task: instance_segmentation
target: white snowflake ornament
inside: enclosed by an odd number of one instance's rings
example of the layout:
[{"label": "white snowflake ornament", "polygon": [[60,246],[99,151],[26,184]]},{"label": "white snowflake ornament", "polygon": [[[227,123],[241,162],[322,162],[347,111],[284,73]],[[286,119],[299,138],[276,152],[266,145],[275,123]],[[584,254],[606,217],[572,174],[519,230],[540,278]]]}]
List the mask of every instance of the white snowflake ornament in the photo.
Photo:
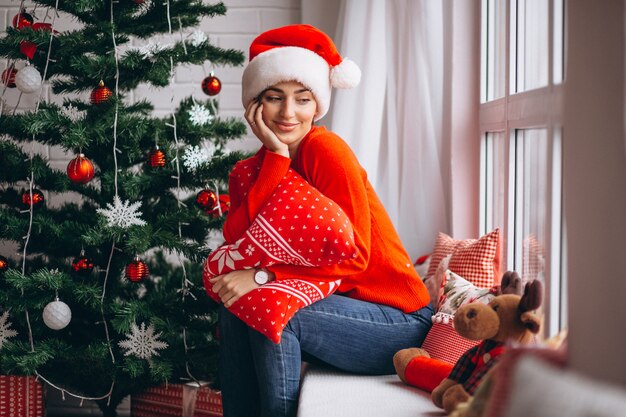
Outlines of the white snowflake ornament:
[{"label": "white snowflake ornament", "polygon": [[127,201],[122,202],[117,194],[114,198],[113,204],[107,204],[107,209],[97,209],[97,212],[106,217],[109,227],[115,227],[128,228],[133,225],[137,225],[141,226],[146,224],[146,222],[140,218],[142,212],[136,210],[141,206],[141,202],[136,202],[131,204]]},{"label": "white snowflake ornament", "polygon": [[69,105],[62,107],[62,113],[66,116],[71,120],[75,122],[82,118],[85,114],[85,112],[77,109],[76,107],[71,104],[67,104]]},{"label": "white snowflake ornament", "polygon": [[163,349],[169,346],[168,344],[157,339],[161,336],[161,333],[154,334],[155,329],[151,323],[147,328],[145,322],[142,322],[139,328],[134,322],[131,327],[131,333],[127,334],[128,339],[119,342],[118,344],[121,348],[126,349],[125,356],[133,355],[141,359],[151,359],[154,355],[158,356],[157,349]]},{"label": "white snowflake ornament", "polygon": [[190,34],[190,42],[194,47],[198,47],[199,46],[208,39],[205,33],[199,29]]},{"label": "white snowflake ornament", "polygon": [[188,112],[190,121],[195,125],[199,125],[202,126],[213,120],[214,116],[210,112],[204,105],[194,104]]},{"label": "white snowflake ornament", "polygon": [[0,349],[2,348],[4,343],[9,339],[17,335],[18,333],[10,328],[12,322],[8,322],[8,311],[5,311],[0,318]]},{"label": "white snowflake ornament", "polygon": [[165,50],[170,49],[174,46],[172,43],[165,42],[159,43],[150,42],[142,46],[134,47],[128,50],[133,50],[138,52],[147,58],[153,58],[154,55]]},{"label": "white snowflake ornament", "polygon": [[185,150],[183,157],[183,163],[186,168],[191,171],[194,171],[200,166],[208,162],[212,155],[213,151],[212,149],[210,153],[204,149],[199,146],[191,146]]}]

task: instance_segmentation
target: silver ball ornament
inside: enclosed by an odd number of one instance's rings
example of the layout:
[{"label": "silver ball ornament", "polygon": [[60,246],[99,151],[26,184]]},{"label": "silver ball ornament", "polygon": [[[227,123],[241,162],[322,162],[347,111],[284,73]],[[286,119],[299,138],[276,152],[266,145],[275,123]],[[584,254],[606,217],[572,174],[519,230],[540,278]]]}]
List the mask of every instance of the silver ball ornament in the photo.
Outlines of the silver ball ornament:
[{"label": "silver ball ornament", "polygon": [[15,83],[18,90],[24,93],[31,93],[36,91],[40,88],[42,83],[42,79],[41,75],[37,69],[33,66],[26,66],[18,71],[15,77]]},{"label": "silver ball ornament", "polygon": [[71,319],[71,311],[68,305],[56,298],[55,301],[48,303],[45,307],[43,311],[43,319],[45,324],[50,328],[54,330],[60,330],[66,327],[70,323]]}]

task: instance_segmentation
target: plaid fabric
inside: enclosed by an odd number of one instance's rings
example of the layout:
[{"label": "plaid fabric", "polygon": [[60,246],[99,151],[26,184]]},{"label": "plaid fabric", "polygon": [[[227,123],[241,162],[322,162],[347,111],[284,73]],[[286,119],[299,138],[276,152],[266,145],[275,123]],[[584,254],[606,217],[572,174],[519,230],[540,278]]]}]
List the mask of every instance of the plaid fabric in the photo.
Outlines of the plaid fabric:
[{"label": "plaid fabric", "polygon": [[477,239],[456,240],[444,233],[439,233],[431,259],[426,277],[433,277],[442,259],[451,254],[448,269],[460,275],[478,287],[483,288],[489,288],[498,283],[498,275],[500,264],[499,228]]},{"label": "plaid fabric", "polygon": [[523,264],[522,269],[522,277],[524,282],[540,279],[540,274],[543,274],[545,266],[545,252],[543,246],[536,236],[532,233],[524,237],[523,242],[523,249],[522,260]]},{"label": "plaid fabric", "polygon": [[503,343],[490,340],[486,340],[469,350],[461,356],[452,370],[448,378],[462,384],[466,391],[472,396],[484,376],[496,363],[500,355],[504,352],[505,348]]}]

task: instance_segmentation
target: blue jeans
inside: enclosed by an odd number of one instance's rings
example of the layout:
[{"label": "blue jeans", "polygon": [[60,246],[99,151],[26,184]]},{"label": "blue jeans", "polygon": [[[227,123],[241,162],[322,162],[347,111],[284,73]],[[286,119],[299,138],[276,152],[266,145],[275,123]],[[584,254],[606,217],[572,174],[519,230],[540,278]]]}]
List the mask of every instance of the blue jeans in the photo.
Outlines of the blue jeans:
[{"label": "blue jeans", "polygon": [[397,351],[404,348],[420,347],[431,325],[432,307],[428,306],[412,313],[405,313],[392,307],[370,303],[338,295],[332,295],[298,311],[284,329],[280,344],[275,344],[261,334],[251,329],[226,309],[222,307],[220,311],[220,377],[225,417],[296,417],[298,400],[301,365],[302,359],[321,361],[340,369],[353,373],[379,375],[396,373],[391,359]]}]

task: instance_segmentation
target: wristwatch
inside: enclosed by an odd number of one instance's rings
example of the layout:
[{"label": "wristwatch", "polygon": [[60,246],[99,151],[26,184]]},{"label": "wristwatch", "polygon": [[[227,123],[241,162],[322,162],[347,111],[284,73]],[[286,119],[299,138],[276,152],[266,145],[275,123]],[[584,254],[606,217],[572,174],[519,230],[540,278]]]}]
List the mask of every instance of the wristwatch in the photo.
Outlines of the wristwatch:
[{"label": "wristwatch", "polygon": [[270,277],[268,271],[264,269],[257,269],[254,275],[254,280],[258,285],[262,285],[266,284],[269,280]]}]

